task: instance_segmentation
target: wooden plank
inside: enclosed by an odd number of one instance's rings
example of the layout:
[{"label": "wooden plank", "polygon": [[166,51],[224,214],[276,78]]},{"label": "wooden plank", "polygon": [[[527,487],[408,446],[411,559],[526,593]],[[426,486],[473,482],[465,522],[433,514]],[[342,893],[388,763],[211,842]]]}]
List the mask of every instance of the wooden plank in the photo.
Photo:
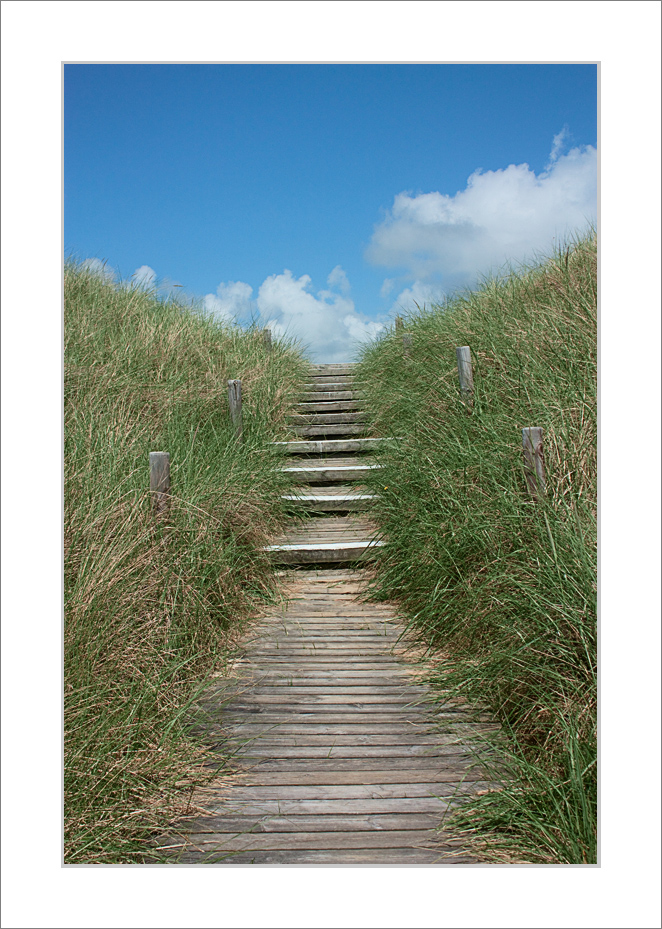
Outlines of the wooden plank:
[{"label": "wooden plank", "polygon": [[[485,775],[478,766],[459,756],[449,756],[442,758],[427,758],[423,756],[410,757],[368,758],[323,758],[293,759],[265,758],[252,762],[242,758],[242,766],[254,769],[265,776],[272,773],[292,775],[304,769],[306,773],[317,773],[330,777],[335,773],[353,772],[358,773],[371,771],[376,768],[382,770],[389,770],[398,776],[398,783],[417,784],[416,778],[407,775],[436,768],[437,773],[432,782],[440,784],[446,774],[448,783],[452,784],[454,789],[461,783],[467,782],[471,779],[484,779]],[[302,774],[300,779],[302,784],[306,781]],[[435,795],[441,795],[438,788]],[[375,786],[371,781],[369,786]]]},{"label": "wooden plank", "polygon": [[344,452],[362,452],[377,449],[381,443],[390,440],[382,438],[360,438],[358,439],[335,439],[312,441],[278,441],[270,443],[288,454],[328,454]]},{"label": "wooden plank", "polygon": [[344,401],[322,401],[300,402],[294,404],[295,411],[301,413],[327,413],[344,411],[361,410],[364,406],[364,401],[358,400],[348,400]]},{"label": "wooden plank", "polygon": [[315,413],[293,413],[288,416],[288,422],[295,425],[341,424],[356,423],[364,423],[369,421],[368,413],[362,412],[357,412],[345,411],[343,412]]},{"label": "wooden plank", "polygon": [[[381,733],[334,734],[330,733],[312,734],[299,733],[293,734],[282,734],[273,729],[262,730],[258,729],[243,729],[228,735],[227,742],[244,744],[248,739],[259,740],[262,747],[267,747],[277,755],[282,747],[313,747],[322,746],[328,749],[343,746],[373,746],[388,747],[395,746],[408,747],[412,745],[438,745],[443,741],[439,736],[414,733],[407,735],[401,732],[391,734]],[[451,745],[456,743],[457,737],[453,735]]]},{"label": "wooden plank", "polygon": [[[341,466],[328,465],[324,467],[312,465],[289,466],[281,470],[289,475],[298,482],[304,482],[308,484],[328,484],[332,482],[364,481],[371,476],[372,471],[377,470],[379,465],[367,465]],[[314,494],[318,488],[310,488],[309,493]],[[288,499],[292,499],[292,495],[288,495]]]},{"label": "wooden plank", "polygon": [[269,546],[264,550],[269,553],[271,560],[280,563],[308,563],[362,561],[374,556],[374,550],[385,543],[379,542],[365,541],[361,542],[328,542],[308,544],[304,542],[273,546]]},{"label": "wooden plank", "polygon": [[[319,529],[315,527],[311,527],[307,530],[287,532],[272,544],[291,544],[297,542],[319,543],[324,542],[349,542],[372,541],[377,538],[374,530],[350,528]],[[352,594],[338,595],[334,594],[334,600],[337,596],[340,602],[352,602]],[[310,595],[303,598],[320,602],[328,594],[320,596]]]},{"label": "wooden plank", "polygon": [[[365,720],[356,720],[351,723],[337,724],[321,721],[314,722],[285,718],[277,722],[267,723],[256,720],[234,720],[230,723],[224,722],[219,726],[209,730],[213,734],[224,734],[230,739],[239,734],[242,738],[248,734],[277,738],[294,736],[322,738],[324,736],[352,739],[366,738],[372,740],[383,736],[391,740],[399,739],[403,742],[411,743],[420,738],[424,740],[433,739],[435,745],[439,740],[457,738],[457,734],[452,736],[449,732],[441,733],[422,719],[420,724],[402,723],[395,719],[379,724]],[[466,738],[471,733],[464,733],[462,738]]]},{"label": "wooden plank", "polygon": [[376,864],[389,865],[433,865],[477,863],[478,859],[455,853],[451,850],[443,851],[404,848],[396,849],[373,849],[367,850],[353,849],[251,851],[238,853],[219,852],[214,856],[207,851],[203,852],[182,843],[181,848],[187,848],[181,858],[181,863],[192,863],[207,861],[227,865],[243,865],[250,864],[256,867],[275,864],[372,866]]},{"label": "wooden plank", "polygon": [[326,376],[334,374],[353,375],[356,371],[357,363],[337,363],[335,364],[311,364],[308,370],[313,376]]},{"label": "wooden plank", "polygon": [[291,426],[290,428],[293,433],[300,436],[331,435],[359,436],[365,434],[366,428],[364,424],[329,424],[325,425]]},{"label": "wooden plank", "polygon": [[207,832],[225,833],[274,832],[318,832],[394,830],[413,830],[434,829],[439,825],[440,815],[434,812],[424,813],[369,814],[327,814],[322,817],[314,815],[281,816],[273,815],[256,816],[251,814],[232,815],[228,814],[216,817],[201,818],[183,826],[182,832],[196,832],[201,835]]},{"label": "wooden plank", "polygon": [[376,800],[380,801],[410,799],[422,799],[439,798],[448,800],[454,795],[456,787],[452,781],[440,781],[436,779],[429,782],[422,781],[410,783],[333,784],[314,785],[310,784],[241,786],[235,785],[220,788],[215,798],[205,797],[205,809],[213,814],[217,807],[222,807],[229,801],[235,804],[259,801],[270,801],[275,804],[308,801],[348,801],[352,800],[371,801]]},{"label": "wooden plank", "polygon": [[327,402],[343,400],[362,400],[364,396],[362,392],[353,390],[342,389],[342,384],[339,389],[335,389],[329,384],[324,388],[319,388],[308,390],[304,393],[300,394],[299,402],[317,402],[315,401]]},{"label": "wooden plank", "polygon": [[467,746],[392,745],[382,746],[365,745],[348,746],[334,745],[330,739],[329,744],[321,746],[284,746],[278,745],[277,749],[261,742],[253,742],[244,746],[246,754],[252,757],[273,757],[275,753],[280,758],[336,758],[340,759],[357,758],[387,758],[421,756],[429,759],[442,757],[448,755],[459,755],[466,758],[472,757]]},{"label": "wooden plank", "polygon": [[300,850],[307,849],[360,849],[412,847],[428,845],[434,835],[428,830],[411,830],[405,831],[370,832],[288,833],[269,833],[240,835],[229,837],[222,834],[189,834],[188,839],[202,850],[212,847],[220,851],[231,849],[269,850],[284,849]]},{"label": "wooden plank", "polygon": [[[186,831],[205,833],[203,832],[233,833],[233,827],[228,828],[224,820],[233,816],[249,817],[291,817],[296,828],[299,818],[315,817],[319,820],[333,816],[351,817],[356,816],[382,815],[431,814],[435,817],[432,828],[439,824],[440,820],[452,805],[458,806],[468,798],[464,796],[459,798],[454,805],[451,798],[422,797],[418,798],[398,797],[394,798],[319,800],[280,800],[241,802],[230,798],[225,802],[216,804],[210,814],[198,817],[183,826]],[[290,829],[282,831],[307,831],[300,826],[294,830]],[[322,831],[324,825],[323,821],[315,831]]]},{"label": "wooden plank", "polygon": [[[353,768],[345,771],[329,770],[318,770],[266,771],[260,765],[257,776],[242,775],[242,784],[265,786],[294,786],[298,787],[311,786],[369,785],[375,782],[382,785],[404,783],[430,782],[440,785],[444,778],[453,783],[453,792],[464,793],[469,795],[477,791],[499,786],[483,780],[477,772],[468,772],[463,783],[456,787],[457,773],[441,771],[437,768],[392,768],[384,770],[361,769],[357,770]],[[444,796],[443,787],[435,788],[435,796]],[[204,800],[198,801],[204,806]]]},{"label": "wooden plank", "polygon": [[[204,820],[212,820],[217,826],[219,832],[226,832],[222,822],[225,815],[280,816],[286,815],[296,818],[300,816],[314,816],[319,817],[345,815],[343,816],[357,815],[411,813],[437,813],[437,826],[440,818],[449,808],[453,801],[450,797],[442,798],[428,796],[422,797],[365,798],[355,799],[345,798],[331,800],[327,799],[311,800],[257,800],[246,802],[229,797],[227,801],[214,804],[213,816],[205,816]],[[466,801],[467,796],[458,798],[458,802]],[[213,831],[207,827],[204,831]],[[198,831],[191,827],[191,831]]]}]

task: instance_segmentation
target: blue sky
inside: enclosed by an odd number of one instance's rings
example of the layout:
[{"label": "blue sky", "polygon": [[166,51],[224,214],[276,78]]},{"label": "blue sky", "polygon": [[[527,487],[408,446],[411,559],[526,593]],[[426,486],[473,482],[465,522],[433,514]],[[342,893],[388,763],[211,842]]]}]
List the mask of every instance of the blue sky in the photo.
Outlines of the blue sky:
[{"label": "blue sky", "polygon": [[597,66],[572,64],[438,65],[160,65],[65,65],[65,251],[84,259],[102,259],[123,279],[133,276],[196,298],[220,318],[250,319],[300,338],[317,361],[342,361],[350,358],[358,340],[373,336],[394,314],[473,284],[482,273],[550,251],[555,241],[595,220],[597,205]]}]

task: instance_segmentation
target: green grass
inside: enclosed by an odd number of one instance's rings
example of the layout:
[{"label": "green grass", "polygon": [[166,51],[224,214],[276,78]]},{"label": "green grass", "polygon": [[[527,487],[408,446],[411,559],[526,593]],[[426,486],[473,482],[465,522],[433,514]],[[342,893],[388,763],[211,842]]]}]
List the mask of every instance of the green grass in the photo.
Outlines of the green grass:
[{"label": "green grass", "polygon": [[[379,435],[400,437],[380,452],[381,471],[371,478],[371,490],[378,495],[375,513],[387,541],[379,552],[373,596],[398,600],[412,628],[437,653],[452,655],[452,670],[436,676],[440,689],[491,711],[502,724],[498,748],[505,771],[504,789],[481,796],[462,809],[451,824],[471,840],[488,861],[595,862],[597,853],[596,692],[596,512],[597,480],[596,365],[597,241],[591,232],[536,266],[486,281],[481,287],[444,305],[420,310],[405,321],[413,342],[409,357],[403,354],[401,337],[392,330],[363,351],[359,375]],[[535,502],[527,492],[523,466],[521,429],[530,426],[543,427],[547,492]],[[472,349],[475,391],[471,413],[460,398],[455,349],[466,344]]]},{"label": "green grass", "polygon": [[[138,287],[110,284],[71,260],[65,266],[65,621],[64,644],[65,755],[65,859],[66,863],[142,861],[148,837],[186,806],[191,787],[204,776],[205,747],[190,737],[186,717],[209,672],[222,666],[242,621],[277,590],[274,572],[261,549],[288,519],[280,499],[286,484],[268,442],[285,432],[284,416],[302,379],[305,364],[295,344],[276,342],[269,353],[258,332],[221,324]],[[170,452],[173,502],[167,522],[154,521],[150,511],[148,453],[155,450]],[[242,379],[244,439],[238,444],[228,413],[227,379]]]}]

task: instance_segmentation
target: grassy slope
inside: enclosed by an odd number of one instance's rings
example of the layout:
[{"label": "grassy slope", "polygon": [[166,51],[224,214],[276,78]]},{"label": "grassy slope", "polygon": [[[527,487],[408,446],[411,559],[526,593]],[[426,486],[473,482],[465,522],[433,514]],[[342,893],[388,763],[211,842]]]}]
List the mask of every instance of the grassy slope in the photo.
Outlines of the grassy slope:
[{"label": "grassy slope", "polygon": [[[482,288],[445,306],[419,312],[406,322],[413,341],[410,357],[403,357],[401,340],[392,332],[365,350],[360,371],[380,435],[404,437],[382,454],[383,471],[372,481],[379,498],[377,515],[388,541],[380,553],[375,595],[397,599],[424,640],[452,655],[454,672],[442,683],[497,714],[506,740],[501,746],[510,774],[508,788],[480,798],[457,819],[456,827],[475,837],[491,860],[592,862],[596,855],[596,242],[591,234],[537,268],[485,283]],[[548,493],[538,504],[528,497],[523,470],[521,428],[543,426]],[[470,416],[459,399],[455,348],[470,345],[474,364],[475,400]]]},{"label": "grassy slope", "polygon": [[[201,750],[187,736],[183,718],[204,676],[223,661],[232,633],[257,603],[273,595],[275,578],[260,548],[285,520],[280,501],[283,485],[268,443],[282,427],[283,415],[302,376],[303,362],[294,347],[277,343],[269,354],[257,333],[222,326],[137,288],[114,287],[70,262],[65,269],[65,858],[69,862],[140,861],[146,836],[180,808],[184,787],[193,783]],[[148,455],[151,450],[170,451],[174,502],[168,524],[159,527],[150,517]],[[244,442],[238,445],[228,416],[227,378],[241,377],[244,399]]]}]

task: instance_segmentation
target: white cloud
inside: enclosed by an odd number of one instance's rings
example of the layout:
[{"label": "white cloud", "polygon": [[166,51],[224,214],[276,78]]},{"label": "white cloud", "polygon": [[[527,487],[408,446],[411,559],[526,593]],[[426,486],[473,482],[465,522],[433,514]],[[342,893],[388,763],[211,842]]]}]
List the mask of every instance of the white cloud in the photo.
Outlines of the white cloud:
[{"label": "white cloud", "polygon": [[327,282],[330,287],[336,287],[342,294],[348,294],[350,290],[350,285],[346,273],[339,264],[331,272],[328,277]]},{"label": "white cloud", "polygon": [[132,276],[132,280],[135,284],[149,289],[153,286],[156,280],[156,273],[151,267],[144,265],[135,270]]},{"label": "white cloud", "polygon": [[386,278],[383,283],[380,292],[380,297],[385,298],[390,294],[393,289],[395,283],[395,279]]},{"label": "white cloud", "polygon": [[396,314],[402,311],[406,312],[415,310],[417,306],[421,308],[442,302],[445,296],[445,292],[440,285],[433,283],[426,283],[419,280],[415,280],[411,287],[404,289],[395,300],[390,312]]},{"label": "white cloud", "polygon": [[235,318],[250,309],[250,298],[253,291],[251,286],[246,283],[231,281],[227,283],[221,282],[217,288],[216,294],[208,294],[204,296],[203,303],[205,310],[221,320],[229,320]]},{"label": "white cloud", "polygon": [[552,148],[550,153],[548,162],[544,171],[549,171],[552,166],[558,159],[563,147],[563,145],[568,134],[568,130],[565,125],[564,128],[557,134],[553,138]]},{"label": "white cloud", "polygon": [[108,267],[106,263],[97,258],[91,258],[83,261],[81,267],[85,269],[95,276],[99,277],[106,282],[110,283],[116,281],[116,274],[114,270]]},{"label": "white cloud", "polygon": [[595,221],[597,202],[597,151],[591,146],[571,149],[567,154],[560,154],[567,133],[564,128],[554,139],[547,169],[538,176],[525,163],[494,171],[476,171],[469,177],[466,188],[451,196],[434,191],[416,195],[406,192],[398,194],[387,217],[375,229],[365,256],[372,264],[404,269],[403,281],[434,282],[448,291],[474,283],[478,274],[501,268],[507,262],[527,261],[537,254],[549,254],[553,243]]},{"label": "white cloud", "polygon": [[258,292],[257,305],[262,321],[277,335],[287,334],[298,339],[310,350],[312,355],[323,362],[336,363],[350,360],[356,343],[372,337],[383,328],[382,324],[370,320],[357,312],[349,294],[350,287],[345,272],[338,266],[330,273],[327,283],[338,290],[321,290],[314,294],[310,277],[306,274],[297,279],[287,269],[281,274],[271,276],[264,281]]}]

